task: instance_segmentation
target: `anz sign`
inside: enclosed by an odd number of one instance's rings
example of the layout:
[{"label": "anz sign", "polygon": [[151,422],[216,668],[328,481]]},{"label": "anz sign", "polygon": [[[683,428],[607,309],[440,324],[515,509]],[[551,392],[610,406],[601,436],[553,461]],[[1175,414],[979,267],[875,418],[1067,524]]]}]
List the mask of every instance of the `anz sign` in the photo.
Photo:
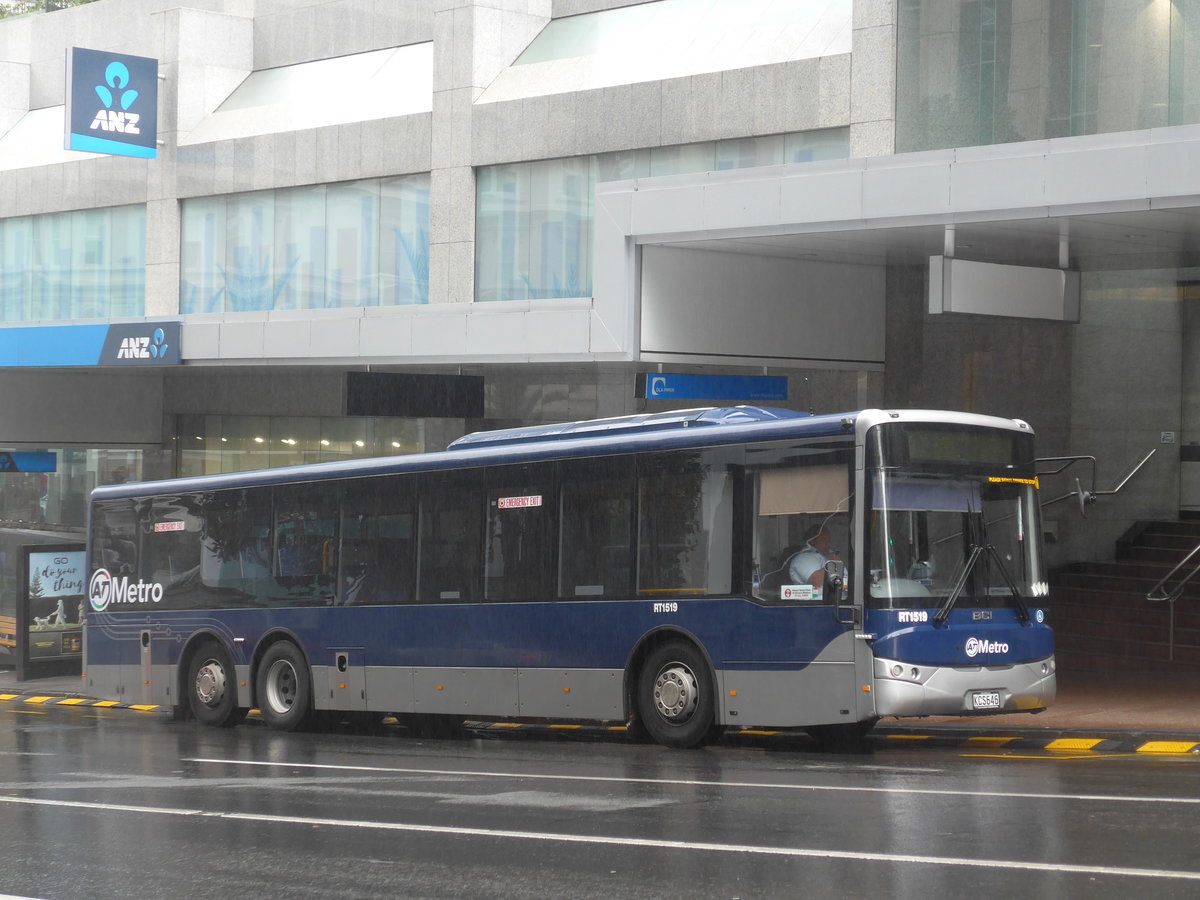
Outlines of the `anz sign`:
[{"label": "anz sign", "polygon": [[110,325],[97,365],[170,365],[182,362],[179,350],[180,336],[180,322]]},{"label": "anz sign", "polygon": [[142,323],[94,324],[64,326],[32,326],[0,329],[0,367],[160,366],[181,364],[181,323],[177,321],[151,321]]},{"label": "anz sign", "polygon": [[76,48],[69,49],[67,60],[67,125],[66,148],[70,150],[140,157],[154,159],[157,155],[157,117],[158,61],[154,59]]}]

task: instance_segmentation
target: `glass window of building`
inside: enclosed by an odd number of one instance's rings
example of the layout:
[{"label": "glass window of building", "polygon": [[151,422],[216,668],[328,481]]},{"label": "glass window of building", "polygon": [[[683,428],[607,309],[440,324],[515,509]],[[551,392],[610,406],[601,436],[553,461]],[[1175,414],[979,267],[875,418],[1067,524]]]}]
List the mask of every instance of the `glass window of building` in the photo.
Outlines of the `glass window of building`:
[{"label": "glass window of building", "polygon": [[145,206],[137,205],[28,216],[0,220],[0,322],[50,321],[144,315],[146,224]]},{"label": "glass window of building", "polygon": [[405,305],[429,302],[429,174],[419,174],[387,179],[263,191],[235,195],[189,199],[182,203],[180,309],[184,314],[217,312]]},{"label": "glass window of building", "polygon": [[847,158],[849,137],[846,128],[606,153],[599,155],[481,167],[476,174],[476,301],[589,297],[592,291],[591,261],[594,193],[597,182]]},{"label": "glass window of building", "polygon": [[1134,130],[1200,122],[1200,4],[1193,0],[1051,0],[1025,4],[1010,0],[901,0],[898,9],[897,66],[897,151],[902,152]]},{"label": "glass window of building", "polygon": [[183,477],[244,471],[319,462],[398,455],[444,449],[442,427],[447,422],[458,423],[450,432],[454,437],[466,431],[464,420],[429,420],[382,417],[295,417],[187,415],[179,417],[174,442],[177,449],[176,474]]}]

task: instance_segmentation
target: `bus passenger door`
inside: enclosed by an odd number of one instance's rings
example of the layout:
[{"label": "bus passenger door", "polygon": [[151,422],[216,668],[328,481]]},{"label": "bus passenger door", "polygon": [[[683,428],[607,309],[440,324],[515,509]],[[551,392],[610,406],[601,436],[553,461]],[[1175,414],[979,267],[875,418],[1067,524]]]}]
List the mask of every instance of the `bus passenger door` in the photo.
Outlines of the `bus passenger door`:
[{"label": "bus passenger door", "polygon": [[[784,715],[790,723],[821,724],[856,721],[860,718],[861,673],[871,669],[862,659],[871,653],[860,638],[862,614],[847,586],[853,549],[850,511],[852,446],[843,440],[751,449],[753,461],[751,485],[752,543],[752,598],[760,608],[765,630],[760,645],[769,656],[754,662],[796,667],[788,710],[742,710],[737,714],[767,724],[766,714]],[[749,673],[741,672],[738,678],[749,679]]]}]

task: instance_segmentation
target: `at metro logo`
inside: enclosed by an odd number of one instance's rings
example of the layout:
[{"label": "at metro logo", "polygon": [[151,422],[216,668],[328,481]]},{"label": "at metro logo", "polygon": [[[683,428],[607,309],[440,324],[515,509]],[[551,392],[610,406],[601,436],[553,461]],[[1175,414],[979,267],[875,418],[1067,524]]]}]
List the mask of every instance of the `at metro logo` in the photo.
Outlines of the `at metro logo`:
[{"label": "at metro logo", "polygon": [[133,581],[127,576],[114,576],[103,567],[94,571],[89,582],[88,595],[91,608],[98,612],[103,612],[112,605],[158,603],[162,601],[164,594],[164,586],[157,582]]},{"label": "at metro logo", "polygon": [[127,337],[122,340],[117,353],[117,359],[151,359],[150,346],[150,339],[147,335],[140,337]]},{"label": "at metro logo", "polygon": [[1011,646],[1006,642],[999,642],[982,639],[975,637],[971,637],[966,642],[964,650],[967,657],[972,658],[980,654],[1005,654],[1009,652]]}]

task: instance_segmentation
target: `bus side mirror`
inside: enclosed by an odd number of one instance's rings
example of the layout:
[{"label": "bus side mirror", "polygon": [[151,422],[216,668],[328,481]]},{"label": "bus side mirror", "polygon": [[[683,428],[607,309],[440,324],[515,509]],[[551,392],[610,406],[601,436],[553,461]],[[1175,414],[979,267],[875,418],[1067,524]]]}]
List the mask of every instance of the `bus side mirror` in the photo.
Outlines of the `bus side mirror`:
[{"label": "bus side mirror", "polygon": [[832,589],[840,593],[845,584],[845,565],[844,561],[837,559],[827,561],[824,565],[825,575],[825,589]]},{"label": "bus side mirror", "polygon": [[859,623],[859,617],[858,610],[851,604],[846,604],[846,569],[845,562],[839,559],[826,561],[824,568],[824,579],[823,596],[833,601],[835,617],[838,623],[846,626],[857,627]]}]

